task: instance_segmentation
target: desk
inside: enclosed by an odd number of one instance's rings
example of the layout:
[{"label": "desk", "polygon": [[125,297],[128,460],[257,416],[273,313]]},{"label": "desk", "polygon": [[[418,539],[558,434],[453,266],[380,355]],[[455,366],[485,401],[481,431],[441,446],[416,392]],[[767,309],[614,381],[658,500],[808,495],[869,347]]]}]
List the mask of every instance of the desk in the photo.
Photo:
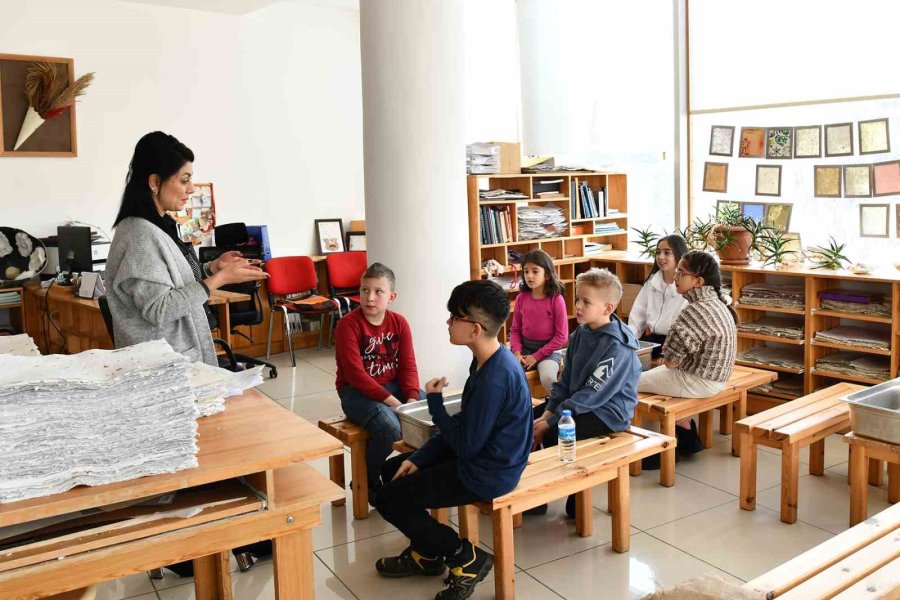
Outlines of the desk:
[{"label": "desk", "polygon": [[343,453],[340,442],[253,389],[240,396],[228,399],[225,412],[198,420],[198,468],[93,487],[78,487],[64,493],[0,505],[0,527],[11,525],[242,477],[262,493],[266,501],[261,508],[239,514],[209,515],[206,509],[194,518],[172,519],[160,532],[160,522],[105,538],[89,534],[70,536],[42,552],[53,554],[48,561],[12,567],[10,561],[29,562],[28,552],[17,556],[7,550],[0,558],[0,598],[7,600],[30,600],[145,571],[188,559],[194,559],[196,600],[232,600],[228,560],[230,548],[272,538],[277,600],[313,599],[314,591],[311,529],[320,523],[321,504],[343,497],[345,492],[302,461]]},{"label": "desk", "polygon": [[209,301],[209,306],[215,306],[217,310],[220,337],[225,340],[228,345],[233,348],[233,342],[231,329],[230,312],[229,306],[231,303],[248,301],[253,297],[247,294],[232,292],[218,289],[211,291]]}]

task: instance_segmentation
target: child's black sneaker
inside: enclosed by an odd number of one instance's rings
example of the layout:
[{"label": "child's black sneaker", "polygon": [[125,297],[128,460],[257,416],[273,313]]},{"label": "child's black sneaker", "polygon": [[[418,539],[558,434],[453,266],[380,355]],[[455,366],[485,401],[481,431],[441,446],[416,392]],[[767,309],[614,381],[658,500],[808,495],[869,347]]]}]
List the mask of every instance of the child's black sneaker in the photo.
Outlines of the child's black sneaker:
[{"label": "child's black sneaker", "polygon": [[691,419],[690,423],[691,427],[688,429],[678,426],[675,428],[677,443],[676,451],[678,455],[687,456],[692,455],[706,449],[699,434],[695,420]]},{"label": "child's black sneaker", "polygon": [[548,508],[548,504],[545,503],[524,511],[523,510],[523,515],[528,516],[535,516],[546,515]]},{"label": "child's black sneaker", "polygon": [[447,559],[447,565],[450,570],[445,582],[449,586],[437,594],[434,600],[461,600],[469,597],[474,591],[474,587],[487,576],[493,566],[493,556],[477,547],[473,546],[469,541],[464,539],[462,548],[456,556]]},{"label": "child's black sneaker", "polygon": [[446,568],[444,560],[440,557],[426,557],[413,550],[411,546],[405,549],[399,556],[381,558],[376,563],[376,570],[382,576],[389,578],[401,578],[415,575],[436,576],[442,575]]},{"label": "child's black sneaker", "polygon": [[566,516],[570,519],[576,519],[576,494],[570,494],[567,498],[565,508]]}]

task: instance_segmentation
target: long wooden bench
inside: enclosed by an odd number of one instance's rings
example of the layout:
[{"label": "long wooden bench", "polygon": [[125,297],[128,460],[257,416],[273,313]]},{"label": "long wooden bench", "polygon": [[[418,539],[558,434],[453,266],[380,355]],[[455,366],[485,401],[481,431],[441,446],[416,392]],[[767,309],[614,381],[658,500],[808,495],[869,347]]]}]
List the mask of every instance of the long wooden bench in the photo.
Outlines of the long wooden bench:
[{"label": "long wooden bench", "polygon": [[891,507],[747,583],[742,587],[768,600],[776,598],[805,600],[822,598],[883,600],[900,598],[900,503]]},{"label": "long wooden bench", "polygon": [[798,504],[799,459],[802,448],[810,446],[810,474],[821,476],[824,472],[824,441],[827,436],[850,427],[849,407],[840,398],[865,387],[848,383],[840,383],[738,421],[735,425],[735,435],[740,441],[740,507],[745,510],[755,510],[756,501],[757,444],[780,449],[782,454],[781,495],[781,522],[796,523]]},{"label": "long wooden bench", "polygon": [[[661,432],[668,436],[675,436],[675,426],[678,421],[697,414],[700,418],[699,432],[705,446],[709,448],[712,444],[713,410],[724,407],[731,407],[730,419],[735,421],[743,418],[746,414],[747,391],[751,388],[776,380],[777,376],[775,372],[744,366],[736,365],[724,389],[714,396],[706,398],[685,398],[659,394],[640,393],[633,421],[639,427],[645,419],[655,420],[660,423]],[[660,483],[665,486],[672,486],[675,482],[675,451],[674,446],[662,454],[660,468]],[[631,475],[639,475],[641,471],[641,463],[637,462],[631,466]],[[736,435],[732,440],[732,451],[735,456],[740,454]]]},{"label": "long wooden bench", "polygon": [[[350,421],[344,415],[340,415],[318,421],[319,428],[333,436],[339,440],[350,449],[351,459],[351,491],[353,507],[353,514],[355,519],[365,519],[369,516],[367,467],[365,458],[367,441],[369,436],[365,430]],[[343,454],[329,457],[329,474],[331,481],[345,489],[344,459]],[[336,507],[345,504],[345,499],[340,499],[332,502]]]}]

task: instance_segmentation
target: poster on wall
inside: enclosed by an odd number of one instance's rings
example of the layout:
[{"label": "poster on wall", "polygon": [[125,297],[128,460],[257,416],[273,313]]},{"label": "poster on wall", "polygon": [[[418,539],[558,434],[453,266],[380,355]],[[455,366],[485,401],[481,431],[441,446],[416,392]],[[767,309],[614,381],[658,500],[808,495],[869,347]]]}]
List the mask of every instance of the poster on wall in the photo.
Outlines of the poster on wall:
[{"label": "poster on wall", "polygon": [[168,213],[175,219],[178,226],[178,233],[181,240],[196,246],[213,246],[212,240],[215,224],[215,205],[212,183],[194,183],[195,190],[190,197],[186,206],[181,211]]}]

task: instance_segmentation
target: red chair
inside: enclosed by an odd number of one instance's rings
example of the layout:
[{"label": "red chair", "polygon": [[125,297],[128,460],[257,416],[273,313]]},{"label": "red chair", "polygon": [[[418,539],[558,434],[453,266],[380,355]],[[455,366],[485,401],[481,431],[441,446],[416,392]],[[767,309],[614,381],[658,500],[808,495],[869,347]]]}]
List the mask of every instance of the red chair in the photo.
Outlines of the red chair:
[{"label": "red chair", "polygon": [[333,253],[326,255],[326,267],[329,284],[330,295],[338,304],[338,310],[339,318],[343,316],[342,306],[339,298],[345,298],[350,301],[349,310],[360,304],[359,290],[361,277],[367,268],[367,251],[352,251],[348,252]]},{"label": "red chair", "polygon": [[[270,356],[272,329],[275,311],[283,313],[285,335],[288,341],[292,366],[296,366],[293,350],[289,314],[319,315],[320,321],[318,348],[321,349],[325,315],[333,315],[336,309],[335,301],[318,295],[318,282],[314,263],[309,257],[303,256],[274,258],[266,261],[264,268],[269,275],[267,282],[270,306],[270,320],[267,339],[267,360]],[[329,347],[331,344],[331,333],[329,329]]]}]

